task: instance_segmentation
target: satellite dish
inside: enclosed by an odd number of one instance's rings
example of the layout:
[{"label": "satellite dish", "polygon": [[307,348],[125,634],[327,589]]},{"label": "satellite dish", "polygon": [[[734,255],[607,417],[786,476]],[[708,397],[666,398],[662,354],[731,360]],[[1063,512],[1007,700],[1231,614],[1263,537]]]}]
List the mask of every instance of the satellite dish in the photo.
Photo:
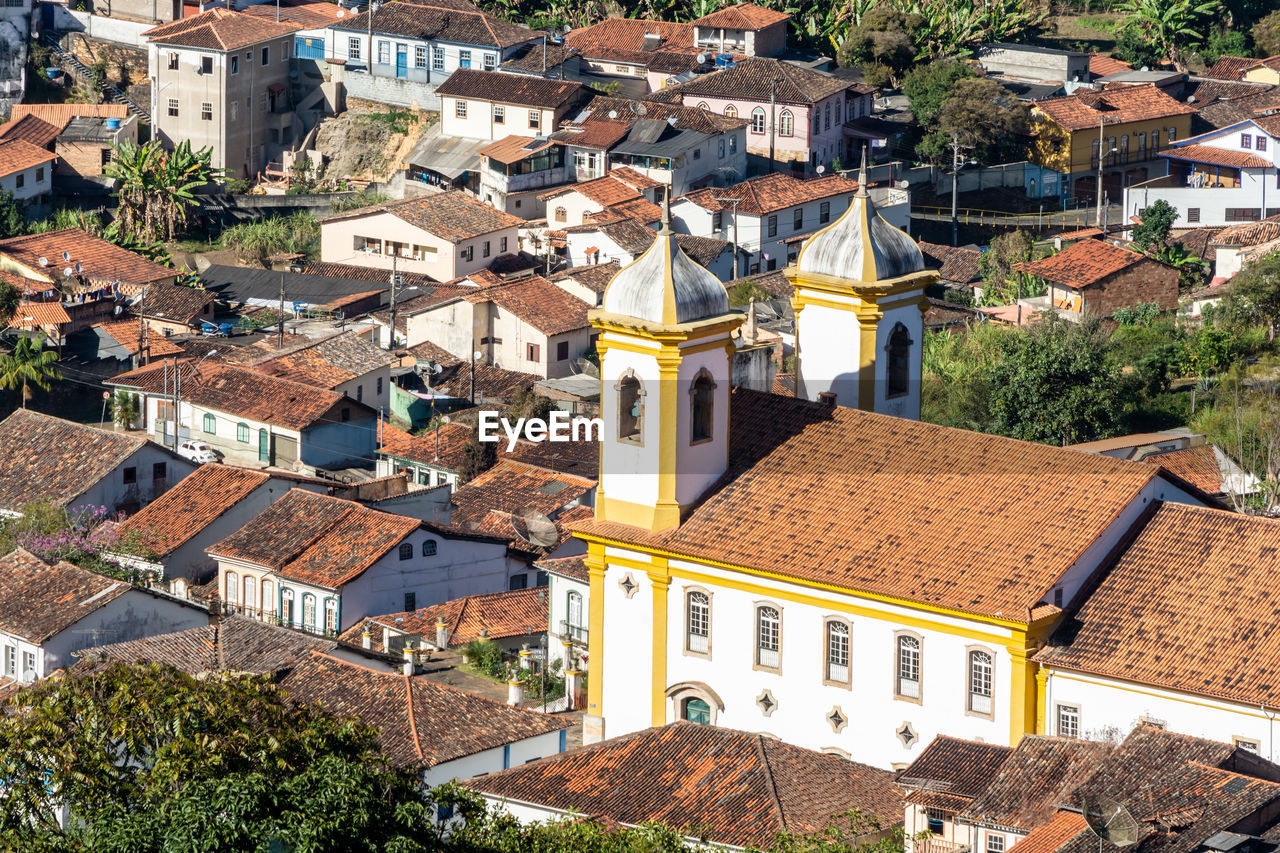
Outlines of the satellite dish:
[{"label": "satellite dish", "polygon": [[1194,104],[1196,101],[1196,97],[1194,95],[1187,97],[1187,103],[1190,104]]},{"label": "satellite dish", "polygon": [[910,182],[906,180],[902,180],[898,182],[898,187],[901,189],[908,189],[910,186]]},{"label": "satellite dish", "polygon": [[824,165],[817,165],[816,170],[817,174],[822,175],[826,170]]},{"label": "satellite dish", "polygon": [[647,109],[644,104],[639,101],[632,101],[630,106],[633,113],[638,116],[643,116],[647,114]]},{"label": "satellite dish", "polygon": [[113,316],[120,316],[123,311],[123,306],[119,305],[115,305],[113,309]]},{"label": "satellite dish", "polygon": [[60,254],[64,262],[69,262],[71,258],[70,253],[65,251]]},{"label": "satellite dish", "polygon": [[49,263],[47,257],[41,256],[38,260],[39,264],[43,267],[47,267]]},{"label": "satellite dish", "polygon": [[443,372],[443,366],[438,363],[431,363],[431,373],[434,375],[438,375]]},{"label": "satellite dish", "polygon": [[77,274],[83,273],[83,266],[79,263],[74,264],[74,269]]},{"label": "satellite dish", "polygon": [[559,541],[560,532],[556,525],[546,515],[527,509],[512,517],[512,525],[519,536],[531,544],[542,547],[549,547],[554,545]]},{"label": "satellite dish", "polygon": [[70,267],[66,267],[63,271],[63,275],[68,278],[72,276],[74,270]]},{"label": "satellite dish", "polygon": [[616,119],[618,115],[617,110],[612,110],[608,112],[608,117],[612,119]]},{"label": "satellite dish", "polygon": [[1137,843],[1139,834],[1139,826],[1127,808],[1110,798],[1101,795],[1094,798],[1087,797],[1082,798],[1082,813],[1091,831],[1101,840],[1121,848],[1131,846]]},{"label": "satellite dish", "polygon": [[442,425],[446,425],[451,423],[451,419],[448,415],[444,415],[438,420]]},{"label": "satellite dish", "polygon": [[475,351],[473,354],[473,360],[478,361],[483,358],[483,353],[479,351]]},{"label": "satellite dish", "polygon": [[700,65],[706,63],[708,57],[705,52],[701,52],[696,56],[697,61]]}]

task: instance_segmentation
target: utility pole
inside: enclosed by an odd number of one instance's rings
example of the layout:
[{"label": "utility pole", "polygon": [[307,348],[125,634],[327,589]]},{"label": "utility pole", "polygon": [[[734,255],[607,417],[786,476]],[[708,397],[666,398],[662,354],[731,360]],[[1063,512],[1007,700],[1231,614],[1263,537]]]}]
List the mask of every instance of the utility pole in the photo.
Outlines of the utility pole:
[{"label": "utility pole", "polygon": [[398,253],[393,250],[392,255],[393,266],[390,278],[390,319],[389,342],[388,349],[394,349],[395,345],[396,321],[396,294],[398,275],[397,271]]},{"label": "utility pole", "polygon": [[953,180],[951,214],[951,234],[953,247],[958,246],[958,173],[960,169],[960,146],[958,133],[953,133],[952,147],[953,151]]},{"label": "utility pole", "polygon": [[770,110],[770,126],[769,149],[770,171],[775,171],[774,160],[775,156],[776,118],[776,92],[778,79],[774,78],[771,83]]},{"label": "utility pole", "polygon": [[280,274],[279,318],[279,325],[277,341],[277,349],[283,349],[284,343],[284,331],[285,317],[284,313],[285,293],[285,274],[283,269]]},{"label": "utility pole", "polygon": [[1104,131],[1105,117],[1099,117],[1099,133],[1098,156],[1096,183],[1096,224],[1098,228],[1103,228],[1103,205],[1102,196],[1103,174],[1103,164],[1105,156],[1105,146]]},{"label": "utility pole", "polygon": [[732,236],[733,248],[734,277],[735,279],[739,276],[738,245],[738,222],[736,213],[737,205],[743,200],[740,198],[725,198],[713,197],[713,200],[719,202],[727,202],[732,204],[733,228],[733,238]]}]

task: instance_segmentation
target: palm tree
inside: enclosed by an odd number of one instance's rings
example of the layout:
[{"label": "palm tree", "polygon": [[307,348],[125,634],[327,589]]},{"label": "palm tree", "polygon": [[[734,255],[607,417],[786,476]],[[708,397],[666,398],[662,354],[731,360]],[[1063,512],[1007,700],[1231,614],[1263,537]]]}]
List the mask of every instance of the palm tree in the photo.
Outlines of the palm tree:
[{"label": "palm tree", "polygon": [[53,351],[45,351],[34,342],[33,338],[24,336],[18,340],[11,354],[0,356],[0,387],[9,390],[22,389],[22,408],[26,408],[31,396],[29,385],[33,384],[42,390],[48,391],[51,387],[52,380],[59,380],[63,377],[55,364],[57,357]]},{"label": "palm tree", "polygon": [[1201,24],[1208,24],[1221,7],[1219,0],[1125,0],[1116,9],[1129,17],[1128,23],[1133,26],[1160,51],[1163,59],[1171,64],[1179,71],[1186,71],[1181,61],[1183,48],[1199,43],[1204,36],[1196,28]]},{"label": "palm tree", "polygon": [[225,170],[211,166],[211,149],[206,147],[192,153],[189,141],[180,142],[173,151],[165,151],[157,139],[140,146],[127,141],[118,145],[116,157],[104,170],[104,174],[122,183],[117,193],[119,200],[119,220],[123,229],[135,239],[146,242],[171,240],[186,227],[189,210],[195,206],[195,192],[223,175]]}]

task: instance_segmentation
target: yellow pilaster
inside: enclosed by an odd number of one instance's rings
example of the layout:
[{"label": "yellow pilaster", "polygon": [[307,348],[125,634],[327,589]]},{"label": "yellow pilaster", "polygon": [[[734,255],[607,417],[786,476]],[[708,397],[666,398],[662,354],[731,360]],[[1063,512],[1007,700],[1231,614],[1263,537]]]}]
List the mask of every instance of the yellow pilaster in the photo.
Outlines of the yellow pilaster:
[{"label": "yellow pilaster", "polygon": [[604,543],[590,542],[584,562],[588,570],[590,587],[588,653],[588,665],[590,673],[588,681],[588,714],[603,716],[603,705],[602,700],[604,671],[603,660],[605,577]]},{"label": "yellow pilaster", "polygon": [[1015,634],[1008,647],[1011,663],[1010,702],[1010,745],[1016,746],[1023,735],[1037,732],[1039,688],[1037,677],[1038,664],[1029,659],[1036,649],[1036,639],[1020,632]]},{"label": "yellow pilaster", "polygon": [[877,334],[879,323],[884,315],[875,303],[866,303],[855,310],[859,328],[859,349],[858,408],[867,411],[875,411],[875,389]]},{"label": "yellow pilaster", "polygon": [[1047,673],[1045,669],[1037,666],[1036,673],[1036,716],[1035,733],[1042,734],[1047,734],[1046,709],[1047,687]]},{"label": "yellow pilaster", "polygon": [[659,475],[658,499],[654,508],[653,530],[658,531],[676,527],[680,522],[680,507],[677,499],[676,488],[679,399],[679,385],[678,374],[682,356],[680,352],[664,349],[657,357],[659,369],[659,396],[660,402],[658,414],[660,419],[658,471]]},{"label": "yellow pilaster", "polygon": [[653,635],[652,662],[651,725],[660,726],[666,723],[667,640],[668,628],[668,593],[671,581],[666,558],[658,558],[655,562],[655,567],[647,573],[652,586],[652,625]]}]

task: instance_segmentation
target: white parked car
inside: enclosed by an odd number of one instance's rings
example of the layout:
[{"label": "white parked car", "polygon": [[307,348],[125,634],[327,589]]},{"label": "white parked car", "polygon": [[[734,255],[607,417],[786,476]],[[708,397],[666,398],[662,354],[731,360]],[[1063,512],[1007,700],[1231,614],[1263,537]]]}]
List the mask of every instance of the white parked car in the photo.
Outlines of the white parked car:
[{"label": "white parked car", "polygon": [[185,441],[178,446],[177,453],[187,459],[198,464],[217,462],[219,456],[206,444],[199,441]]}]

